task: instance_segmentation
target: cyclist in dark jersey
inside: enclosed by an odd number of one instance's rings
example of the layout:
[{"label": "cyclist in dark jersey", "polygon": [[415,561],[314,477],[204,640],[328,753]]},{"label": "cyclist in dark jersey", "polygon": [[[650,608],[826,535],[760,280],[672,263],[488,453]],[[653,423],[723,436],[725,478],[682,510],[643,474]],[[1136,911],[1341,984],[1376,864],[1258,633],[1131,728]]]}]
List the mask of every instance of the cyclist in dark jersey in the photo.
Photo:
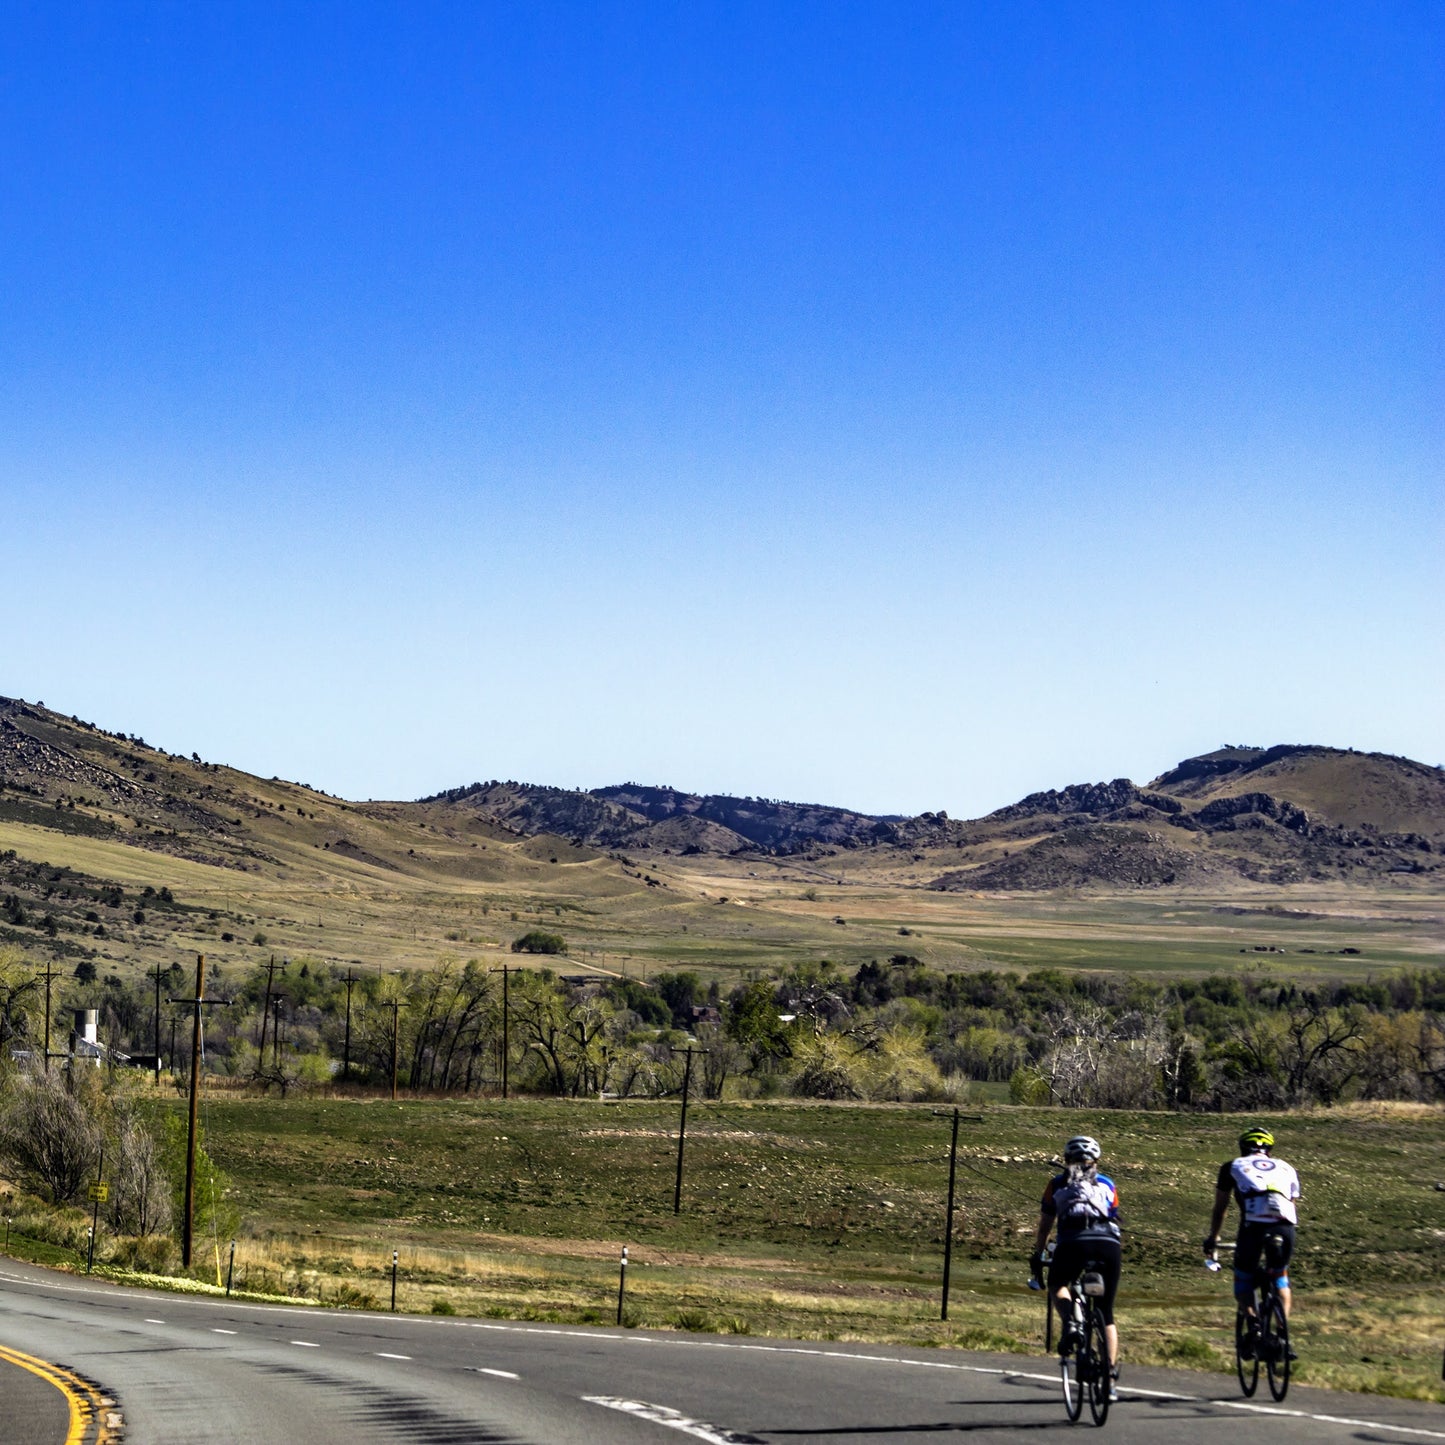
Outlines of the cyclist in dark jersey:
[{"label": "cyclist in dark jersey", "polygon": [[1278,1271],[1276,1282],[1286,1318],[1291,1308],[1291,1291],[1287,1268],[1294,1250],[1300,1188],[1297,1172],[1287,1162],[1271,1157],[1275,1139],[1270,1131],[1257,1127],[1246,1131],[1239,1139],[1239,1156],[1221,1165],[1216,1178],[1216,1197],[1204,1251],[1211,1256],[1217,1247],[1221,1227],[1232,1198],[1240,1210],[1234,1261],[1236,1297],[1247,1314],[1253,1316],[1253,1280],[1270,1236],[1279,1236],[1283,1247],[1267,1259],[1270,1269]]},{"label": "cyclist in dark jersey", "polygon": [[1112,1179],[1096,1170],[1102,1149],[1096,1140],[1086,1135],[1068,1139],[1063,1154],[1066,1169],[1050,1180],[1044,1192],[1031,1267],[1036,1282],[1041,1272],[1043,1250],[1056,1223],[1059,1237],[1048,1271],[1047,1288],[1064,1325],[1060,1348],[1063,1353],[1072,1318],[1069,1287],[1089,1261],[1095,1262],[1104,1280],[1105,1292],[1097,1303],[1106,1325],[1111,1374],[1117,1379],[1118,1338],[1113,1313],[1121,1266],[1121,1242],[1117,1190]]}]

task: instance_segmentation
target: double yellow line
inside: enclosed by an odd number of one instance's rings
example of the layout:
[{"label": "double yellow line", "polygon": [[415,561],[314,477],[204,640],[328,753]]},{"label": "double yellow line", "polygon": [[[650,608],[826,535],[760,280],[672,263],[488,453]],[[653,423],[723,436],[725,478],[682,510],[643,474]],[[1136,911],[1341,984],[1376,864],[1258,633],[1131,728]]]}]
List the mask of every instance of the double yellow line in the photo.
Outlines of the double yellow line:
[{"label": "double yellow line", "polygon": [[105,1445],[120,1438],[112,1425],[113,1406],[105,1399],[99,1389],[69,1369],[0,1345],[0,1360],[16,1366],[49,1383],[65,1397],[69,1412],[69,1430],[62,1445]]}]

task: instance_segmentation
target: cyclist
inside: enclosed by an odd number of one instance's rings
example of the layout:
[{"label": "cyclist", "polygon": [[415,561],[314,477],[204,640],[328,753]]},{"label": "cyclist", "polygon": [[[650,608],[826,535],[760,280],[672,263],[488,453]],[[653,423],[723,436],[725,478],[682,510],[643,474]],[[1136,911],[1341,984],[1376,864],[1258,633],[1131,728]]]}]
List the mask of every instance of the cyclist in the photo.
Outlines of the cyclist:
[{"label": "cyclist", "polygon": [[1208,1237],[1203,1241],[1206,1254],[1212,1256],[1217,1248],[1220,1229],[1232,1198],[1238,1202],[1240,1213],[1234,1259],[1234,1294],[1248,1316],[1254,1317],[1254,1279],[1269,1236],[1278,1235],[1283,1243],[1278,1257],[1266,1260],[1269,1269],[1279,1269],[1276,1284],[1286,1318],[1291,1308],[1291,1291],[1287,1268],[1294,1249],[1300,1186],[1296,1170],[1284,1160],[1273,1158],[1274,1136],[1264,1128],[1252,1127],[1239,1136],[1239,1156],[1221,1165],[1216,1180],[1216,1194]]},{"label": "cyclist", "polygon": [[[1097,1303],[1106,1326],[1111,1379],[1118,1380],[1118,1336],[1112,1313],[1121,1269],[1121,1240],[1117,1190],[1112,1180],[1096,1169],[1103,1150],[1091,1136],[1075,1136],[1066,1142],[1063,1153],[1065,1169],[1050,1180],[1043,1195],[1034,1251],[1030,1264],[1035,1282],[1042,1272],[1043,1252],[1055,1223],[1058,1228],[1058,1240],[1048,1271],[1047,1287],[1062,1321],[1061,1355],[1071,1347],[1072,1316],[1069,1287],[1090,1260],[1095,1263],[1104,1280],[1105,1292]],[[1111,1385],[1111,1399],[1118,1397]]]}]

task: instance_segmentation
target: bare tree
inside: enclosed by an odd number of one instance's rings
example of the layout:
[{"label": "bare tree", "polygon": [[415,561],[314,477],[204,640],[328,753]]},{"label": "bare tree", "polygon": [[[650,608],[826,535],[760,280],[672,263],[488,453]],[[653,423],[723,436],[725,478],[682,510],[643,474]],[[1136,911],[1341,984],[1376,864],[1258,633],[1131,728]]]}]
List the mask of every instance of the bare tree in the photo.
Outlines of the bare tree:
[{"label": "bare tree", "polygon": [[52,1204],[65,1204],[76,1200],[84,1186],[95,1179],[104,1138],[100,1113],[98,1084],[70,1093],[58,1070],[52,1074],[18,1075],[11,1080],[0,1120],[0,1156],[14,1169],[24,1184]]},{"label": "bare tree", "polygon": [[160,1152],[153,1137],[135,1117],[123,1111],[117,1121],[112,1190],[108,1212],[109,1222],[118,1233],[143,1236],[168,1231],[172,1220],[171,1183],[160,1159]]}]

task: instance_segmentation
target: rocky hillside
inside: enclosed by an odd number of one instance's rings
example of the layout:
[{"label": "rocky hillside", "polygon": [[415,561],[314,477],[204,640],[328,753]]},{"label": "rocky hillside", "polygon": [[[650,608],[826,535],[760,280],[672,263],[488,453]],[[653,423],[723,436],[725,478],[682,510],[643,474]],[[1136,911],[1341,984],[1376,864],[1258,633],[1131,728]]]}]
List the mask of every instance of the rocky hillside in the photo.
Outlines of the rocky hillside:
[{"label": "rocky hillside", "polygon": [[902,819],[870,816],[839,808],[747,797],[687,794],[669,787],[626,784],[576,791],[494,781],[474,784],[421,800],[427,803],[443,802],[474,811],[491,820],[526,833],[551,832],[577,843],[605,848],[650,849],[683,854],[764,852],[780,857],[830,848],[853,848],[893,842]]},{"label": "rocky hillside", "polygon": [[299,784],[262,779],[12,699],[0,699],[0,823],[22,824],[243,872],[317,872],[350,866],[419,878],[441,875],[476,881],[567,858],[645,852],[678,860],[767,857],[827,868],[834,858],[854,876],[946,891],[1031,891],[1084,888],[1208,887],[1242,881],[1284,884],[1315,880],[1397,883],[1437,872],[1445,862],[1445,771],[1407,759],[1318,746],[1228,747],[1184,761],[1144,786],[1122,778],[1034,793],[983,818],[963,822],[932,811],[908,818],[772,799],[686,793],[674,788],[628,783],[581,791],[509,782],[477,783],[413,802],[353,804]]},{"label": "rocky hillside", "polygon": [[1271,748],[1233,747],[1186,760],[1141,789],[1127,778],[1034,794],[973,824],[971,856],[933,880],[938,889],[1035,890],[1096,886],[1145,887],[1245,880],[1280,884],[1337,879],[1363,881],[1436,872],[1445,862],[1445,771],[1402,758],[1314,746],[1284,745]]}]

